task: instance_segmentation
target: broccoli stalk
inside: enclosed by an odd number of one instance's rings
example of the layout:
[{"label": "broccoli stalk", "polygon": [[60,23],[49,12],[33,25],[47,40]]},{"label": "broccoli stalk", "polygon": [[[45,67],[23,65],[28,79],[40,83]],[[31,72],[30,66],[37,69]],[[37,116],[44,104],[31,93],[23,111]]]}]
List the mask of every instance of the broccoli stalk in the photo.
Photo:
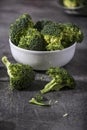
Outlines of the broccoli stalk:
[{"label": "broccoli stalk", "polygon": [[9,76],[10,80],[10,89],[12,90],[16,89],[21,90],[27,88],[29,88],[35,77],[34,71],[33,70],[31,66],[27,65],[25,65],[17,63],[13,64],[9,62],[6,56],[4,56],[3,58],[2,56],[2,61],[5,65],[7,69],[7,72]]},{"label": "broccoli stalk", "polygon": [[[59,78],[58,79],[56,78],[57,79],[53,78],[50,82],[45,85],[44,89],[41,90],[41,94],[42,92],[43,94],[48,92],[51,91],[55,90],[59,90],[64,87],[63,86],[62,84],[61,86],[61,82]],[[57,82],[57,80],[58,80],[58,81]]]},{"label": "broccoli stalk", "polygon": [[52,77],[52,80],[48,83],[47,83],[43,89],[41,91],[42,94],[46,93],[50,91],[59,90],[66,87],[70,88],[74,88],[75,86],[75,82],[73,78],[65,69],[56,67],[57,68],[51,68],[47,71],[48,75]]}]

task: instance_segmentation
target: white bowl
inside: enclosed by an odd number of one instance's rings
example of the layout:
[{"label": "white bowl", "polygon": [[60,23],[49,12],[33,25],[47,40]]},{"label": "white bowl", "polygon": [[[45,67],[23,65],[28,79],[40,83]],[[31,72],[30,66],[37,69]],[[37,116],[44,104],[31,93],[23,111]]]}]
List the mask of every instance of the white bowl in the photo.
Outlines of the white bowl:
[{"label": "white bowl", "polygon": [[35,51],[23,49],[16,46],[12,43],[10,39],[9,38],[10,47],[12,55],[16,61],[20,63],[27,64],[33,67],[33,69],[38,70],[46,70],[50,68],[51,67],[58,67],[56,66],[60,67],[65,65],[70,62],[74,55],[76,46],[76,43],[75,43],[71,46],[62,50],[50,51]]}]

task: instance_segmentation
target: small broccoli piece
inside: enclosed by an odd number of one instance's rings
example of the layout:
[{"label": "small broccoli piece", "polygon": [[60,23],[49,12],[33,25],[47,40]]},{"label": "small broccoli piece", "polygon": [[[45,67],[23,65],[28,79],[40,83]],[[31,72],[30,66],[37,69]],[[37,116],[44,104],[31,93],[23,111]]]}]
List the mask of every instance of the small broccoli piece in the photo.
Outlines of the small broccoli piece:
[{"label": "small broccoli piece", "polygon": [[42,21],[37,21],[34,26],[34,29],[35,27],[38,31],[42,32],[41,31],[45,25],[50,24],[53,22],[50,20],[40,20]]},{"label": "small broccoli piece", "polygon": [[27,65],[25,65],[17,63],[13,64],[9,62],[6,56],[4,56],[3,58],[2,56],[2,61],[5,65],[7,69],[7,72],[9,76],[10,80],[10,89],[12,90],[16,89],[21,90],[27,88],[29,88],[35,77],[34,71],[33,70],[31,66]]},{"label": "small broccoli piece", "polygon": [[47,44],[45,40],[44,39],[43,35],[41,35],[41,33],[35,29],[33,28],[29,28],[26,35],[21,37],[20,41],[18,46],[25,49],[30,50],[43,51],[47,50],[46,49],[46,46]]},{"label": "small broccoli piece", "polygon": [[52,22],[52,23],[45,25],[41,32],[44,37],[44,38],[48,44],[46,48],[48,48],[46,49],[50,51],[53,50],[60,50],[64,49],[63,45],[61,43],[61,38],[62,38],[60,34],[62,30],[60,29],[62,28],[60,28],[58,23]]},{"label": "small broccoli piece", "polygon": [[48,83],[47,83],[43,89],[41,91],[42,94],[46,93],[50,91],[59,90],[66,87],[69,88],[74,88],[75,86],[75,81],[73,77],[64,69],[62,68],[57,67],[53,68],[50,68],[47,72],[48,75],[52,77],[52,80]]},{"label": "small broccoli piece", "polygon": [[29,99],[29,103],[30,103],[41,106],[50,106],[50,104],[51,106],[50,101],[49,102],[47,98],[46,98],[41,94],[37,94],[35,97],[30,100]]},{"label": "small broccoli piece", "polygon": [[72,7],[70,8],[74,7],[77,7],[83,5],[83,0],[63,0],[64,7],[65,6],[69,8]]},{"label": "small broccoli piece", "polygon": [[18,45],[19,44],[20,38],[21,36],[26,34],[26,32],[29,27],[33,27],[34,25],[34,24],[30,15],[28,14],[24,14],[22,15],[18,18],[16,19],[14,23],[10,25],[9,36],[13,44]]}]

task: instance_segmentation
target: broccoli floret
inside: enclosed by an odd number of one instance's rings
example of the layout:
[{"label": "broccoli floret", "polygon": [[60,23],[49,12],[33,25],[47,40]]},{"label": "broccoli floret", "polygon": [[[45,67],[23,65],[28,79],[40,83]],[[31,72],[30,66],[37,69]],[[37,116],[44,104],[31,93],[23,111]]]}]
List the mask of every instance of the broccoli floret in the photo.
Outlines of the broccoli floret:
[{"label": "broccoli floret", "polygon": [[50,24],[53,22],[50,20],[40,20],[42,21],[37,21],[34,26],[34,29],[35,27],[38,31],[42,32],[41,31],[45,25]]},{"label": "broccoli floret", "polygon": [[7,72],[9,76],[10,80],[10,89],[12,90],[16,89],[21,90],[27,88],[29,88],[35,77],[35,74],[31,66],[17,63],[13,64],[9,62],[6,56],[4,56],[3,58],[2,56],[2,61],[5,65],[7,69]]},{"label": "broccoli floret", "polygon": [[62,28],[61,34],[62,40],[61,38],[61,42],[64,47],[64,48],[68,47],[76,42],[79,43],[81,43],[83,39],[83,34],[80,28],[74,24],[70,23],[64,23],[66,24],[62,24],[58,25],[61,27],[59,28]]},{"label": "broccoli floret", "polygon": [[70,46],[76,42],[78,42],[76,43],[82,42],[83,38],[83,34],[79,27],[71,23],[64,23],[66,24],[62,23],[56,23],[52,22],[54,23],[48,24],[45,26],[44,27],[41,32],[43,34],[44,38],[47,42],[48,44],[46,48],[48,49],[46,50],[61,50],[65,48]]},{"label": "broccoli floret", "polygon": [[18,45],[19,44],[20,38],[21,36],[26,34],[26,32],[29,27],[33,27],[34,25],[34,24],[30,15],[28,14],[24,14],[22,15],[18,18],[16,19],[14,23],[10,25],[9,36],[13,44]]},{"label": "broccoli floret", "polygon": [[60,34],[62,30],[60,28],[58,23],[56,23],[52,22],[52,23],[45,25],[41,32],[44,37],[44,38],[48,44],[46,48],[48,48],[46,49],[50,51],[53,50],[60,50],[64,49],[63,45],[61,43],[61,38],[62,38]]},{"label": "broccoli floret", "polygon": [[41,91],[42,94],[46,93],[50,91],[59,90],[66,87],[69,88],[74,88],[75,86],[75,81],[73,77],[69,74],[69,72],[62,68],[56,67],[54,68],[50,68],[47,72],[48,75],[51,76],[52,80],[48,83],[47,83],[43,89]]},{"label": "broccoli floret", "polygon": [[18,46],[25,49],[30,50],[43,51],[47,50],[46,49],[46,46],[47,44],[45,40],[44,39],[43,35],[41,35],[41,33],[35,29],[33,28],[29,28],[26,35],[21,37],[20,41]]},{"label": "broccoli floret", "polygon": [[83,0],[63,0],[64,7],[65,6],[69,8],[72,7],[70,8],[74,7],[77,7],[83,5]]}]

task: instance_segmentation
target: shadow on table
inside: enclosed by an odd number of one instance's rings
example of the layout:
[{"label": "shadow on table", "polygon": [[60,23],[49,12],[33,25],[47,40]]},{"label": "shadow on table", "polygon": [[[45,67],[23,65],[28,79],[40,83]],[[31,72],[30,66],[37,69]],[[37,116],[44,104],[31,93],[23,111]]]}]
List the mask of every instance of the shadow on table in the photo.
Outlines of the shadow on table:
[{"label": "shadow on table", "polygon": [[31,91],[38,91],[44,88],[44,86],[49,82],[45,81],[38,80],[34,81],[30,87],[28,87],[30,88],[25,90],[28,91],[28,90]]},{"label": "shadow on table", "polygon": [[14,123],[13,122],[5,121],[0,121],[0,130],[15,130],[16,127]]}]

